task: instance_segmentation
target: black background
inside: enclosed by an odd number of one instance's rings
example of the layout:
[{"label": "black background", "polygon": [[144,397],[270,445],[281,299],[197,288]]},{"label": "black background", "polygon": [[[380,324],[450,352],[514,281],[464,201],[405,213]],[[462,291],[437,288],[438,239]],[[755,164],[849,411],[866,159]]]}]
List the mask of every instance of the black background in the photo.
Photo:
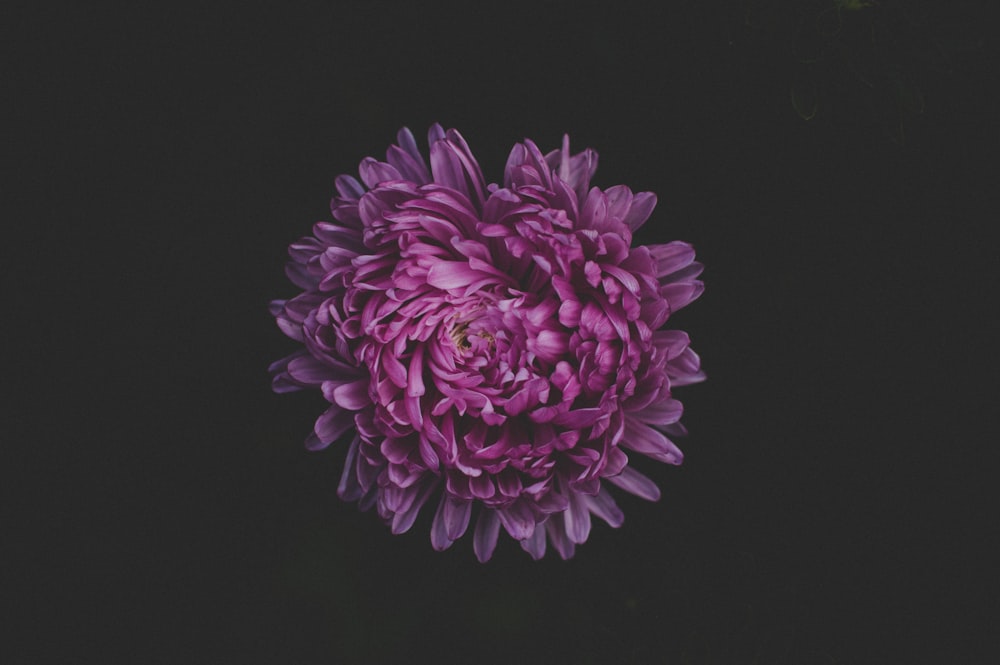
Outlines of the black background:
[{"label": "black background", "polygon": [[[10,530],[5,538],[8,624],[18,630],[11,662],[199,662],[818,663],[983,662],[997,625],[986,546],[996,534],[981,470],[993,462],[996,389],[978,389],[995,359],[996,247],[986,242],[997,139],[987,36],[977,3],[881,2],[857,9],[816,2],[678,2],[654,10],[585,3],[449,7],[398,3],[245,3],[188,9],[137,4],[99,11],[85,6],[5,9],[10,164],[5,195],[17,208],[4,249],[9,384],[20,398],[6,404]],[[507,539],[487,565],[476,563],[468,537],[443,554],[431,551],[426,515],[403,537],[335,497],[342,448],[307,454],[300,444],[323,404],[318,394],[272,395],[265,366],[296,348],[273,326],[266,303],[296,293],[283,274],[285,247],[327,216],[333,178],[385,149],[405,124],[419,136],[435,121],[462,131],[491,181],[498,179],[510,145],[526,137],[551,150],[565,133],[602,155],[595,183],[656,191],[660,204],[636,242],[691,241],[705,264],[706,295],[671,321],[691,334],[710,380],[677,392],[686,405],[686,463],[680,468],[643,467],[665,490],[657,505],[623,496],[624,528],[597,527],[573,560],[533,562]]]}]

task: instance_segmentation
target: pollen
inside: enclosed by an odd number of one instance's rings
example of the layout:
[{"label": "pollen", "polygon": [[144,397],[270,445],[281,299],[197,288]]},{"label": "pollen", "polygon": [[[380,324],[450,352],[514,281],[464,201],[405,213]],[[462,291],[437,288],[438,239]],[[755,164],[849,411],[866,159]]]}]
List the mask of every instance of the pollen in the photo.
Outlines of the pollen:
[{"label": "pollen", "polygon": [[448,334],[457,348],[464,350],[471,348],[471,344],[467,338],[467,333],[469,325],[468,322],[461,322],[453,327]]}]

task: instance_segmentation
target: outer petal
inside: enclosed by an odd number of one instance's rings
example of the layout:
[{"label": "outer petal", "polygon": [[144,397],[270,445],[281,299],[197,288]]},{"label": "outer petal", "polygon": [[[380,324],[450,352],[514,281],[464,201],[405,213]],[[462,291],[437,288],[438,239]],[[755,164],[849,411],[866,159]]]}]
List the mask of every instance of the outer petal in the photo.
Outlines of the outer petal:
[{"label": "outer petal", "polygon": [[487,561],[491,558],[496,546],[500,527],[500,520],[495,510],[491,509],[484,509],[480,514],[474,534],[473,546],[477,558],[481,563]]},{"label": "outer petal", "polygon": [[661,495],[660,490],[653,481],[630,467],[625,467],[619,475],[607,477],[607,480],[624,490],[634,495],[649,501],[658,501]]}]

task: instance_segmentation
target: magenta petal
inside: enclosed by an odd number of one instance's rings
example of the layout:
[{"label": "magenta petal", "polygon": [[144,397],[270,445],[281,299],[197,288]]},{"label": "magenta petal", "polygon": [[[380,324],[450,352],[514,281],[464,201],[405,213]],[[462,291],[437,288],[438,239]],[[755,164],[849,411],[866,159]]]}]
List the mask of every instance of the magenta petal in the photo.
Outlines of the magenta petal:
[{"label": "magenta petal", "polygon": [[541,330],[535,340],[534,349],[539,357],[547,362],[554,363],[564,354],[568,352],[568,334],[550,330]]},{"label": "magenta petal", "polygon": [[434,263],[427,274],[427,283],[437,288],[445,290],[451,290],[465,287],[484,278],[484,274],[471,268],[467,262],[453,262],[442,261]]}]

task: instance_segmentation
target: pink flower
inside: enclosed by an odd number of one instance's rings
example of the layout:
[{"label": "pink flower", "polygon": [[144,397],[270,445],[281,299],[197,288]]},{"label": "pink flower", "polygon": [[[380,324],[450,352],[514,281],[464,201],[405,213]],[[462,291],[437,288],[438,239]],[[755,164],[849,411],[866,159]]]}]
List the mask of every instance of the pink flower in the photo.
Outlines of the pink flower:
[{"label": "pink flower", "polygon": [[481,562],[492,556],[501,527],[536,559],[543,556],[548,541],[564,559],[589,537],[592,514],[616,528],[624,522],[609,485],[655,502],[660,494],[655,484],[630,466],[627,450],[674,465],[684,456],[668,436],[680,435],[682,408],[671,389],[704,379],[686,333],[662,328],[671,314],[697,298],[704,289],[692,247],[684,242],[632,247],[632,234],[650,217],[657,197],[619,185],[605,190],[589,187],[598,157],[591,149],[571,156],[567,137],[559,150],[543,155],[530,139],[513,147],[500,184],[488,184],[460,133],[434,125],[429,132],[429,166],[407,128],[400,131],[384,162],[368,157],[360,163],[361,183],[348,175],[337,177],[331,222],[317,222],[311,235],[291,245],[287,274],[303,293],[271,305],[279,327],[305,348],[271,366],[276,392],[318,387],[330,404],[305,442],[309,449],[320,449],[352,432],[338,494],[366,509],[374,505],[396,534],[407,531],[429,499],[437,502],[430,535],[433,546],[442,551],[463,535],[475,517],[473,547]]}]

